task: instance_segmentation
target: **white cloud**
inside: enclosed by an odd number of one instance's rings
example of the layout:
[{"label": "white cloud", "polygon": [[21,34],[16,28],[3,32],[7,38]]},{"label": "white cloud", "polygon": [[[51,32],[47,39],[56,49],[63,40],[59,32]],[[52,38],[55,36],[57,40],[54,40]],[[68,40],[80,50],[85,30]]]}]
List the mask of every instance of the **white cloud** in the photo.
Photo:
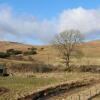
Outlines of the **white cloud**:
[{"label": "white cloud", "polygon": [[62,31],[66,29],[78,29],[84,33],[88,33],[98,31],[100,31],[100,9],[85,9],[81,7],[78,8],[65,10],[64,10],[60,16],[59,17],[59,21],[58,19],[59,23],[59,31]]},{"label": "white cloud", "polygon": [[33,37],[33,41],[35,39],[44,40],[48,40],[53,37],[54,34],[69,29],[79,29],[81,32],[86,33],[93,33],[94,31],[94,34],[98,32],[99,35],[100,29],[100,9],[85,9],[81,7],[72,9],[67,9],[63,11],[63,12],[58,15],[60,16],[55,16],[55,20],[53,19],[49,20],[45,19],[41,21],[36,20],[34,16],[29,15],[23,16],[23,14],[21,15],[15,15],[13,10],[8,6],[3,6],[1,7],[0,8],[0,38],[3,39],[7,38],[8,35],[12,35],[12,36],[17,38],[18,40],[25,41],[26,36],[27,37],[32,39]]},{"label": "white cloud", "polygon": [[55,21],[51,21],[47,20],[39,21],[34,18],[34,16],[30,16],[30,15],[25,16],[21,15],[17,16],[14,15],[12,9],[8,7],[4,7],[0,8],[0,38],[3,38],[1,37],[5,38],[7,34],[8,36],[9,34],[13,36],[18,38],[18,40],[21,39],[23,40],[23,38],[30,38],[34,40],[34,39],[38,39],[43,40],[48,39],[53,36],[53,33],[55,33]]}]

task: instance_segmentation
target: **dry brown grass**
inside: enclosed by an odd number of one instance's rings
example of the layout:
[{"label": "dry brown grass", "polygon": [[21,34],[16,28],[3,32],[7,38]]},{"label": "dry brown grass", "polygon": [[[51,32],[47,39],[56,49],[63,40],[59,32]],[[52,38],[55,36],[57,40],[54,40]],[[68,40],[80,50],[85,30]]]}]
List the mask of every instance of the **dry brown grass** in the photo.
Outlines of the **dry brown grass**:
[{"label": "dry brown grass", "polygon": [[[76,80],[82,78],[89,78],[93,77],[96,78],[100,78],[100,74],[86,73],[41,73],[35,74],[31,72],[27,73],[16,73],[18,72],[14,73],[14,76],[11,76],[9,80],[9,76],[8,78],[3,78],[1,77],[2,82],[1,86],[7,87],[11,89],[12,89],[11,93],[6,95],[5,93],[5,99],[8,96],[10,98],[13,96],[11,95],[17,96],[15,95],[21,94],[21,92],[25,92],[26,93],[30,92],[30,89],[34,89],[35,85],[33,86],[34,83],[30,84],[32,83],[27,79],[30,79],[33,83],[33,80],[34,78],[39,79],[36,84],[43,80],[42,78],[47,81],[47,79],[50,79],[50,84],[54,84],[55,83],[55,79],[59,80],[57,83],[60,81],[60,82],[65,81]],[[43,63],[48,65],[49,64],[53,64],[53,65],[58,67],[59,65],[59,68],[62,68],[61,58],[57,55],[57,51],[50,46],[35,46],[37,49],[37,54],[35,55],[31,55],[30,57],[34,58],[33,59],[33,61],[28,60],[28,58],[30,56],[23,56],[26,60],[27,59],[26,61],[22,60],[21,61],[19,60],[1,59],[0,58],[0,63],[7,64],[8,64],[8,67],[11,63],[14,64],[20,65],[23,64],[33,64],[37,62],[43,62]],[[79,60],[73,59],[72,62],[73,64],[77,64],[84,65],[82,64],[91,65],[100,65],[100,41],[97,41],[93,42],[86,43],[82,46],[83,50],[84,53],[85,51],[85,57]],[[16,49],[20,50],[25,51],[29,48],[33,47],[34,46],[21,44],[16,43],[4,42],[0,42],[0,51],[6,51],[8,49]],[[23,84],[21,83],[21,79],[22,81],[24,80]],[[53,82],[51,82],[51,79],[54,79]],[[47,82],[43,81],[43,84]],[[48,82],[47,83],[45,86],[47,86]],[[20,91],[19,88],[19,87],[21,87]],[[3,98],[4,98],[4,96],[0,97]],[[32,90],[31,90],[32,92],[34,91]],[[5,100],[4,99],[0,99],[3,100]],[[43,48],[45,49],[40,49]],[[31,83],[26,83],[29,82]],[[12,85],[11,83],[12,81]],[[19,82],[19,86],[18,84]],[[39,87],[38,85],[37,87]],[[15,80],[12,80],[13,79]],[[28,88],[25,88],[26,87]],[[25,93],[22,93],[23,94]]]},{"label": "dry brown grass", "polygon": [[[58,66],[62,65],[61,60],[61,59],[58,54],[57,51],[58,50],[56,50],[51,46],[35,46],[22,44],[18,43],[6,42],[0,42],[0,51],[6,51],[8,49],[15,49],[25,51],[29,49],[27,48],[36,47],[37,49],[37,53],[36,55],[24,56],[22,58],[23,63],[25,60],[25,62],[28,61],[32,62],[36,61],[45,63],[46,64],[53,64],[54,66]],[[100,41],[98,40],[99,41],[95,41],[84,43],[81,47],[84,53],[85,57],[81,59],[78,60],[74,59],[72,60],[72,64],[95,64],[99,65],[100,63]],[[11,58],[17,60],[19,59],[13,58]],[[30,61],[30,57],[32,60],[34,61]],[[44,49],[41,49],[42,48]]]},{"label": "dry brown grass", "polygon": [[69,82],[67,83],[74,81],[88,79],[88,80],[91,79],[95,78],[96,79],[100,79],[100,74],[84,73],[43,73],[45,74],[41,73],[26,73],[28,74],[24,73],[16,73],[15,75],[7,77],[0,77],[0,87],[4,87],[10,90],[10,91],[0,96],[0,100],[16,100],[16,98],[22,97],[29,94],[33,94],[32,93],[48,87],[57,85],[58,84],[64,83],[65,82]]}]

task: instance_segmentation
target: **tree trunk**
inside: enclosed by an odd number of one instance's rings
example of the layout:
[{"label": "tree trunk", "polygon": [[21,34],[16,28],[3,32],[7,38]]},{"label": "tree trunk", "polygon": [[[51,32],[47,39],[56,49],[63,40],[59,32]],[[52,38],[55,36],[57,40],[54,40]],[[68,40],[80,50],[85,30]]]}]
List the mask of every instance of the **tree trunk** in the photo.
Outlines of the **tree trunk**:
[{"label": "tree trunk", "polygon": [[70,66],[70,59],[68,54],[66,61],[66,70],[69,70]]}]

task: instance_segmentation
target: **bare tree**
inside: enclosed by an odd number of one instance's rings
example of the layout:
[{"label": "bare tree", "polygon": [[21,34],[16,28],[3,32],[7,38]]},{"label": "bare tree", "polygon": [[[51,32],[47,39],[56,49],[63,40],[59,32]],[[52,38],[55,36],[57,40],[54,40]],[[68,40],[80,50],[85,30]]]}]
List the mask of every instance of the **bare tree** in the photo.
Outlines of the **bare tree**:
[{"label": "bare tree", "polygon": [[53,44],[55,48],[59,51],[63,59],[65,64],[66,64],[66,66],[67,70],[70,66],[70,63],[72,56],[76,55],[75,56],[77,55],[75,54],[79,52],[80,53],[79,49],[78,48],[79,44],[82,43],[83,37],[81,33],[79,32],[81,31],[75,30],[67,30],[69,31],[65,31],[55,36],[54,41],[53,39]]}]

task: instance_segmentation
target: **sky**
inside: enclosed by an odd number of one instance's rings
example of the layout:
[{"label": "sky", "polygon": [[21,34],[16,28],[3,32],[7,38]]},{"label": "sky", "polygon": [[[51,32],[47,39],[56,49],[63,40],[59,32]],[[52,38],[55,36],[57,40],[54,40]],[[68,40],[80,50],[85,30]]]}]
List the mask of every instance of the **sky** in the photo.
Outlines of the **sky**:
[{"label": "sky", "polygon": [[80,30],[81,33],[85,35],[87,40],[91,40],[100,39],[100,0],[0,0],[0,40],[3,41],[12,41],[30,44],[41,45],[41,44],[45,44],[51,40],[55,35],[56,34],[62,32],[66,30],[72,29],[76,29]]}]

